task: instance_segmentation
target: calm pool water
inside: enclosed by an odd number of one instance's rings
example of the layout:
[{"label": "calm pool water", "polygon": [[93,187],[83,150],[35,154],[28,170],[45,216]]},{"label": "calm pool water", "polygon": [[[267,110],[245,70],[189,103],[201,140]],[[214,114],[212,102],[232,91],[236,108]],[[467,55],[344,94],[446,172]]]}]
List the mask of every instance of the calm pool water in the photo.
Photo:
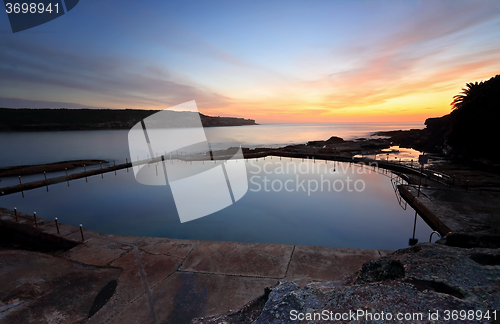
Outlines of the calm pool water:
[{"label": "calm pool water", "polygon": [[[375,172],[373,168],[353,166],[346,163],[339,163],[274,157],[240,161],[247,167],[249,189],[245,196],[228,208],[202,218],[181,224],[169,186],[149,186],[140,184],[135,180],[132,170],[95,176],[70,182],[69,186],[65,183],[50,186],[48,192],[43,188],[27,191],[24,198],[19,194],[0,197],[0,206],[28,213],[36,212],[39,217],[50,219],[57,217],[61,222],[76,225],[83,224],[85,228],[104,233],[130,235],[156,236],[187,239],[314,245],[359,248],[394,249],[408,247],[408,240],[413,234],[414,211],[409,207],[405,210],[399,205],[391,182],[391,174],[381,170],[382,174]],[[415,236],[421,241],[427,241],[432,231],[426,223],[418,217]],[[23,182],[41,179],[43,175],[23,176]],[[17,178],[3,178],[1,184],[16,183]],[[48,176],[56,176],[62,173],[53,173]],[[83,170],[71,170],[78,173]]]}]

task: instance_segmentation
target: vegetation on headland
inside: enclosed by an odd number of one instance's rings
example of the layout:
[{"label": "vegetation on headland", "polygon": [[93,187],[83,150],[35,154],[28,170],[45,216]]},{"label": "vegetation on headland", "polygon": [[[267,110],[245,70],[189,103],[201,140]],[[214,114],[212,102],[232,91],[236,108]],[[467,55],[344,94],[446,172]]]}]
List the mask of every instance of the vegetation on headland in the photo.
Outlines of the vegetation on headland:
[{"label": "vegetation on headland", "polygon": [[[142,120],[155,113],[159,112],[158,110],[118,109],[115,110],[111,109],[18,109],[0,108],[0,131],[44,131],[67,130],[97,130],[120,129],[129,129]],[[256,125],[255,120],[249,119],[230,117],[213,117],[200,114],[202,125],[206,127],[231,126]]]},{"label": "vegetation on headland", "polygon": [[422,130],[379,132],[375,134],[390,136],[392,141],[400,146],[411,147],[418,150],[433,153],[443,154],[459,161],[468,162],[481,161],[485,164],[500,163],[500,151],[497,143],[500,138],[497,128],[500,117],[500,74],[485,81],[467,84],[461,93],[455,96],[451,104],[453,112],[438,118],[430,118],[425,121],[426,128]]}]

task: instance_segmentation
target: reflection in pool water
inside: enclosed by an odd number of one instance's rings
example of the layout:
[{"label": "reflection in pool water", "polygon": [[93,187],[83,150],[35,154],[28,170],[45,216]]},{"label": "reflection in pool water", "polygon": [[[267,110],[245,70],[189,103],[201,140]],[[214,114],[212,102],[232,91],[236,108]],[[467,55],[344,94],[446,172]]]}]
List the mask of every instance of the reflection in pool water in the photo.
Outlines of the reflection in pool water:
[{"label": "reflection in pool water", "polygon": [[[50,219],[57,217],[61,222],[76,225],[82,223],[85,228],[108,234],[156,236],[188,239],[293,244],[380,249],[396,249],[406,247],[413,232],[414,211],[409,207],[404,211],[398,203],[391,182],[391,173],[380,170],[378,174],[373,168],[342,163],[273,157],[245,160],[248,174],[249,189],[246,195],[234,204],[225,209],[205,217],[185,223],[180,223],[169,186],[144,186],[135,181],[132,171],[123,170],[89,178],[71,181],[69,187],[66,183],[50,186],[48,192],[43,188],[27,191],[24,198],[19,194],[0,197],[0,206],[28,213],[36,212],[39,217]],[[418,218],[415,235],[421,241],[427,241],[432,231],[424,221]],[[38,180],[44,175],[34,175],[24,178],[23,182]],[[16,178],[4,178],[1,184],[15,182]]]}]

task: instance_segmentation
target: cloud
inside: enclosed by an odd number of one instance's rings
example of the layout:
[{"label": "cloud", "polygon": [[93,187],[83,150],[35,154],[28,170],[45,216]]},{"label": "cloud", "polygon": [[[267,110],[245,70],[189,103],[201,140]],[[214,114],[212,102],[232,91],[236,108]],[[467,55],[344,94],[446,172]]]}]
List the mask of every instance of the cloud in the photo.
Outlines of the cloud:
[{"label": "cloud", "polygon": [[0,108],[58,108],[77,109],[86,108],[105,109],[109,107],[96,107],[84,105],[76,103],[60,102],[51,101],[35,100],[30,100],[15,98],[0,98]]},{"label": "cloud", "polygon": [[[230,99],[214,92],[187,84],[176,82],[163,66],[148,62],[144,63],[138,60],[121,57],[87,56],[70,53],[19,39],[4,40],[4,46],[0,53],[0,73],[3,77],[0,81],[1,88],[7,89],[17,87],[21,93],[29,94],[30,90],[39,92],[44,89],[58,97],[67,98],[90,105],[98,99],[102,102],[129,108],[153,106],[159,107],[167,105],[173,105],[195,99],[202,107],[225,106]],[[7,93],[0,92],[1,97],[13,97]],[[89,102],[89,96],[94,98]]]},{"label": "cloud", "polygon": [[500,68],[500,50],[497,45],[493,50],[483,42],[482,47],[471,48],[462,53],[457,52],[468,39],[460,39],[461,33],[480,26],[500,17],[500,9],[497,3],[487,2],[458,2],[458,6],[451,6],[442,2],[421,2],[422,6],[396,27],[392,33],[380,35],[376,44],[359,38],[351,47],[344,49],[341,57],[361,57],[354,66],[342,71],[334,71],[317,80],[300,82],[293,87],[297,89],[302,88],[311,89],[323,97],[321,106],[337,109],[381,104],[392,98],[421,93],[439,92],[456,87],[457,82],[467,82],[471,76],[494,76],[496,68]]},{"label": "cloud", "polygon": [[[459,90],[464,83],[480,78],[486,79],[500,72],[500,50],[495,33],[491,31],[492,25],[499,27],[500,7],[497,2],[422,2],[413,12],[407,12],[396,20],[390,18],[389,32],[381,32],[380,26],[365,26],[367,32],[351,39],[350,43],[331,52],[330,58],[320,58],[321,65],[333,66],[327,62],[335,61],[334,68],[326,70],[315,78],[307,79],[290,78],[287,82],[263,91],[274,94],[246,100],[244,108],[251,116],[278,119],[312,120],[321,121],[321,116],[325,117],[385,113],[393,112],[394,116],[408,114],[420,114],[417,104],[410,107],[381,106],[394,99],[409,97],[427,96],[434,93],[442,93],[455,89]],[[427,106],[425,114],[429,113]],[[345,60],[344,67],[341,60]]]}]

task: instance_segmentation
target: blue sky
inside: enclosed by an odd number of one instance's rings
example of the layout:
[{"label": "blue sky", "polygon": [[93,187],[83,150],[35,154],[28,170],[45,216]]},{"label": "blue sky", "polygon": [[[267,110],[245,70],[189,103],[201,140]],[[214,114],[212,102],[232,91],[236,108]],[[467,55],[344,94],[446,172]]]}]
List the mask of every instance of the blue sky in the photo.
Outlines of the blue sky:
[{"label": "blue sky", "polygon": [[427,117],[439,116],[449,112],[451,99],[467,82],[491,78],[500,72],[500,1],[159,1],[112,1],[82,0],[74,9],[61,17],[38,27],[12,34],[6,13],[0,16],[0,107],[87,107],[161,109],[195,99],[200,110],[207,114],[253,118],[260,122],[389,121],[422,121]]}]

